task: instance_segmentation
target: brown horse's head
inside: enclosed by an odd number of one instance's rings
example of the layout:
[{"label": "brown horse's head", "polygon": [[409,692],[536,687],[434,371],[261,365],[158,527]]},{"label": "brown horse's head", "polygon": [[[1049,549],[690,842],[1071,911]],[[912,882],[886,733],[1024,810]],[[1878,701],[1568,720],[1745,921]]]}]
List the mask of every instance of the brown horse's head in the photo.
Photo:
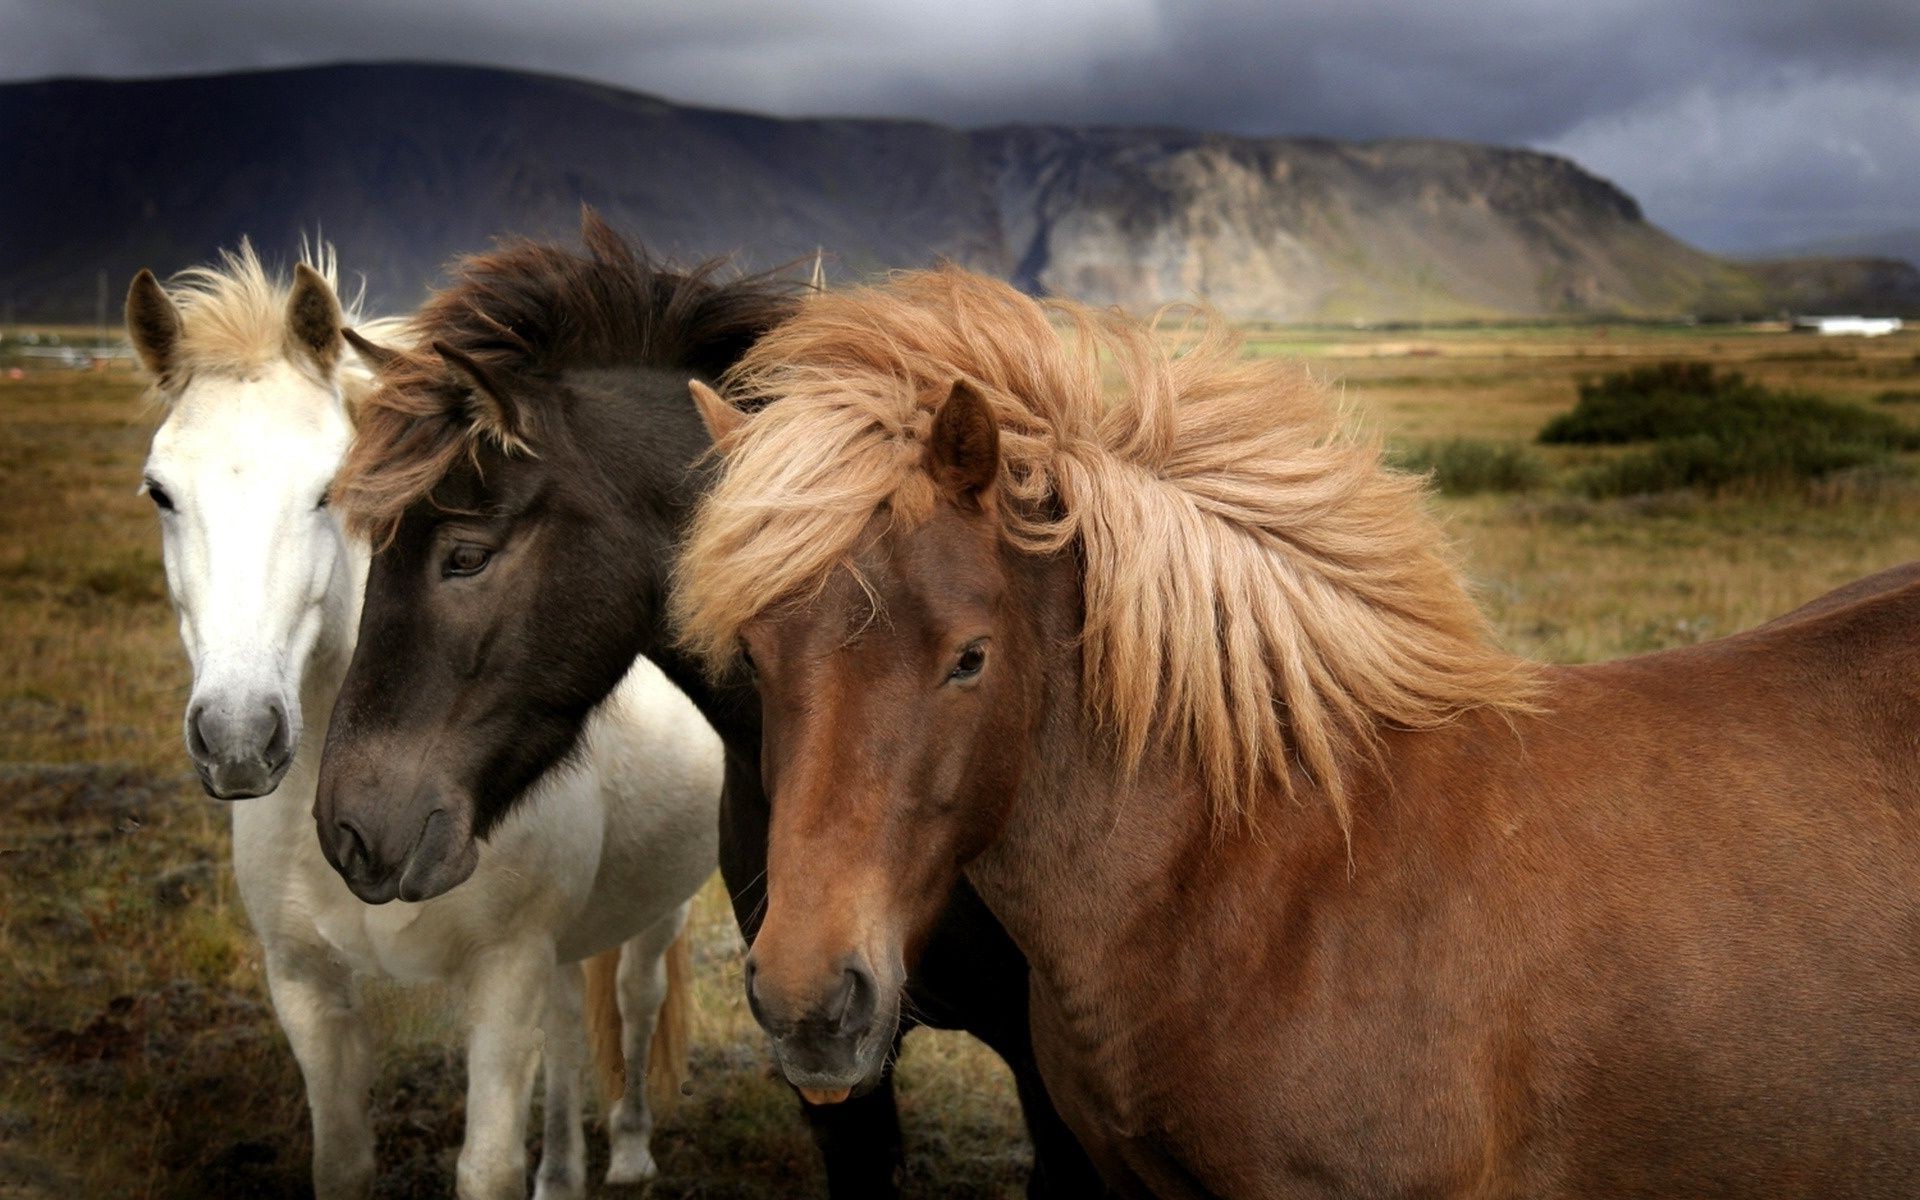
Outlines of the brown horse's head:
[{"label": "brown horse's head", "polygon": [[478,863],[478,845],[541,776],[570,753],[591,712],[655,640],[667,561],[701,482],[692,468],[709,444],[686,396],[690,376],[716,377],[788,309],[784,289],[764,281],[718,282],[707,273],[658,270],[596,220],[588,219],[588,254],[523,242],[465,263],[455,285],[438,295],[413,321],[415,353],[363,352],[386,360],[335,493],[354,524],[376,540],[356,647],[329,731],[314,814],[324,853],[357,895],[369,902],[431,898],[464,881]]},{"label": "brown horse's head", "polygon": [[[995,842],[1044,828],[1062,761],[1083,756],[1127,777],[1153,753],[1188,771],[1219,831],[1252,819],[1259,799],[1309,779],[1345,818],[1345,773],[1372,753],[1379,725],[1424,728],[1486,703],[1523,703],[1530,677],[1494,648],[1422,504],[1420,481],[1386,468],[1374,444],[1347,435],[1323,389],[1294,368],[1244,357],[1229,329],[1210,324],[1177,356],[1153,327],[1067,303],[1039,304],[1001,283],[951,268],[899,275],[882,287],[814,295],[725,377],[734,399],[759,407],[751,418],[694,389],[726,463],[694,522],[677,570],[676,603],[684,641],[717,665],[750,656],[763,694],[763,767],[772,804],[767,913],[753,950],[752,997],[795,1083],[830,1093],[870,1077],[885,1046],[896,985],[953,877]],[[991,874],[1002,882],[1017,875],[1021,846],[1006,845]]]},{"label": "brown horse's head", "polygon": [[930,515],[910,528],[875,518],[852,565],[831,572],[821,590],[799,602],[774,606],[741,627],[739,648],[757,680],[763,702],[764,774],[773,802],[766,916],[747,960],[747,983],[752,1012],[772,1037],[786,1078],[819,1101],[875,1080],[892,1041],[902,983],[963,867],[994,841],[1016,789],[1037,706],[1037,684],[1012,556],[994,513],[999,437],[986,403],[963,383],[941,405],[927,435],[926,462],[934,485]]}]

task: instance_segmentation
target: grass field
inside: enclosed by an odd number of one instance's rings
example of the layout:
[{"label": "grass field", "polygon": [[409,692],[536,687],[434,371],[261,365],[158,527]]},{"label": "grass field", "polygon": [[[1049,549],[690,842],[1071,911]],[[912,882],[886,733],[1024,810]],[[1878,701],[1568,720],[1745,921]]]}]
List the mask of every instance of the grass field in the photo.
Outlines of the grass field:
[{"label": "grass field", "polygon": [[[267,1007],[258,960],[226,866],[226,811],[192,784],[177,730],[188,677],[166,600],[152,513],[134,491],[153,418],[128,374],[59,371],[0,382],[0,962],[0,1196],[211,1197],[305,1195],[308,1150],[297,1073]],[[1527,491],[1439,500],[1500,634],[1518,651],[1557,661],[1584,661],[1696,641],[1750,626],[1855,577],[1920,555],[1920,463],[1838,477],[1798,490],[1590,501],[1569,484],[1608,449],[1532,446],[1541,474]],[[1574,401],[1576,381],[1626,365],[1682,358],[1735,367],[1766,384],[1867,406],[1919,423],[1920,402],[1920,335],[1836,344],[1766,330],[1543,327],[1385,334],[1254,329],[1254,351],[1299,355],[1343,391],[1359,419],[1404,447],[1461,437],[1519,446]],[[698,912],[699,1019],[692,1089],[655,1139],[664,1174],[654,1196],[773,1197],[820,1191],[811,1147],[743,1009],[739,941],[717,888],[709,887]],[[1026,1156],[1004,1070],[962,1037],[919,1033],[909,1043],[900,1074],[914,1196],[1015,1196]],[[438,995],[374,989],[387,1052],[377,1090],[383,1197],[448,1196],[463,1111],[458,1045]]]}]

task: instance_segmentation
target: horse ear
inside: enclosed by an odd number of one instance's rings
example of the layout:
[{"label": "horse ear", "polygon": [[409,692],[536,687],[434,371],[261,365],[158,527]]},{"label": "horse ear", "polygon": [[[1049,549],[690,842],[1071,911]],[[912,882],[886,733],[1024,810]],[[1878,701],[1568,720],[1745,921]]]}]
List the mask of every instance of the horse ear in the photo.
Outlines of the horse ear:
[{"label": "horse ear", "polygon": [[956,500],[981,502],[997,478],[1000,457],[998,428],[986,398],[967,380],[957,379],[935,416],[927,449],[927,467],[936,484]]},{"label": "horse ear", "polygon": [[143,365],[161,384],[165,385],[174,366],[182,326],[178,311],[150,269],[142,268],[134,278],[130,286],[125,307],[125,321],[130,342]]},{"label": "horse ear", "polygon": [[304,261],[295,266],[293,284],[288,303],[287,319],[289,335],[295,347],[307,355],[329,376],[338,363],[342,345],[342,314],[333,290],[321,275]]},{"label": "horse ear", "polygon": [[398,350],[371,341],[352,328],[342,327],[341,332],[345,340],[368,367],[376,371],[383,370],[402,356]]},{"label": "horse ear", "polygon": [[714,389],[699,379],[689,379],[689,389],[703,423],[713,441],[718,444],[744,426],[748,416],[732,405]]},{"label": "horse ear", "polygon": [[507,388],[498,380],[493,372],[468,355],[441,341],[434,341],[431,348],[469,385],[469,415],[476,426],[495,437],[504,448],[525,450],[526,444],[518,407]]}]

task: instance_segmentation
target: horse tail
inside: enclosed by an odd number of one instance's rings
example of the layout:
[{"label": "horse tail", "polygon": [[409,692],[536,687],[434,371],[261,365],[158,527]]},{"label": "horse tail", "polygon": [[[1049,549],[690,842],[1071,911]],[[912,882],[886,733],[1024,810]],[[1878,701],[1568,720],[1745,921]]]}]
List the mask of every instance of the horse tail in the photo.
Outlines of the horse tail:
[{"label": "horse tail", "polygon": [[648,1086],[650,1102],[655,1112],[663,1111],[680,1098],[682,1088],[689,1078],[690,1027],[692,1014],[692,963],[688,928],[684,925],[665,953],[667,985],[657,1018],[649,1054]]},{"label": "horse tail", "polygon": [[618,968],[621,948],[616,946],[587,960],[584,965],[585,979],[585,1021],[592,1062],[604,1109],[610,1111],[613,1104],[624,1094],[626,1073],[623,1045],[623,1029],[618,996]]}]

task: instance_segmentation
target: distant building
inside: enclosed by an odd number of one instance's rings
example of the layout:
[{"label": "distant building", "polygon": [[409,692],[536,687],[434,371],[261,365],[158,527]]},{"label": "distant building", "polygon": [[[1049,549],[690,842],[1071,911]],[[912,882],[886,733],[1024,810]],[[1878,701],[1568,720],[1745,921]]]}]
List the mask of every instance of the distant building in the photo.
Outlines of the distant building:
[{"label": "distant building", "polygon": [[1816,333],[1822,336],[1851,336],[1874,337],[1887,335],[1899,331],[1903,324],[1901,318],[1873,318],[1857,316],[1803,316],[1794,319],[1794,328],[1801,331]]}]

